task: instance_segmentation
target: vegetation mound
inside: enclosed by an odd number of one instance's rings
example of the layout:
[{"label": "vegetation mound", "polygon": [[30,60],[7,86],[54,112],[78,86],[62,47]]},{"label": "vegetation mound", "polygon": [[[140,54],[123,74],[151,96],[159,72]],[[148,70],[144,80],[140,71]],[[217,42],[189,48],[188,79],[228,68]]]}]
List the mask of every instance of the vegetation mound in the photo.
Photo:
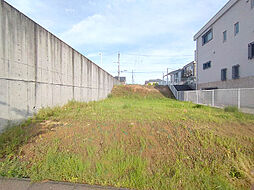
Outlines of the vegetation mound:
[{"label": "vegetation mound", "polygon": [[168,88],[169,87],[163,86],[151,86],[133,85],[120,85],[113,88],[111,96],[118,97],[129,97],[134,98],[132,97],[150,98],[161,98],[166,97],[171,98],[173,97],[171,93]]},{"label": "vegetation mound", "polygon": [[52,180],[73,182],[139,189],[249,189],[254,182],[254,116],[237,112],[227,112],[223,110],[204,106],[197,106],[188,102],[181,102],[166,98],[154,87],[144,87],[136,86],[119,86],[114,88],[111,97],[99,102],[82,103],[73,101],[62,107],[48,108],[40,110],[38,114],[21,125],[10,128],[0,135],[0,175],[7,177],[28,177],[35,181]]}]

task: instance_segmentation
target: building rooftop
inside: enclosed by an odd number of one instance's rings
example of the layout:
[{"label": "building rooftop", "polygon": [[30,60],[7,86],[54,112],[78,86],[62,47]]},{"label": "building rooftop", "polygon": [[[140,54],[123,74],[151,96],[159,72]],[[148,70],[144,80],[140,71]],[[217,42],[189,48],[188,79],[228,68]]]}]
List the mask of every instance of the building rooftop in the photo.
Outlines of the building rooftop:
[{"label": "building rooftop", "polygon": [[183,69],[191,65],[195,64],[195,62],[193,61],[189,63],[184,66]]},{"label": "building rooftop", "polygon": [[182,71],[182,69],[178,69],[178,70],[173,71],[165,75],[166,76],[174,74]]}]

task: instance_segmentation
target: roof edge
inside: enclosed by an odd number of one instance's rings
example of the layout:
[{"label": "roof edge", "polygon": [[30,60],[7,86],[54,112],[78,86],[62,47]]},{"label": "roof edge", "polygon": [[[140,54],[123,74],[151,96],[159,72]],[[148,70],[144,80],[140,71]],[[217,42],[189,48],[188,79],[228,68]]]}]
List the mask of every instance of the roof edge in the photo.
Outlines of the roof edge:
[{"label": "roof edge", "polygon": [[198,38],[208,29],[220,18],[236,4],[239,0],[229,0],[216,14],[216,15],[211,18],[194,36],[194,41],[198,40],[196,39]]}]

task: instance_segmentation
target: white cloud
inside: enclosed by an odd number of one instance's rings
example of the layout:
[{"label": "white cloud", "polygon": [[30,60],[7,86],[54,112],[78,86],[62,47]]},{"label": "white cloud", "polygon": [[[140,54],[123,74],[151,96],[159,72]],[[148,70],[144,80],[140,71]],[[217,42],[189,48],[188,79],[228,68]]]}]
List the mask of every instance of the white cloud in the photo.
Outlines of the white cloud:
[{"label": "white cloud", "polygon": [[65,12],[71,14],[75,13],[75,9],[69,8],[65,8]]},{"label": "white cloud", "polygon": [[[73,0],[70,5],[68,1],[32,0],[5,0],[7,1],[45,27],[57,31],[59,37],[81,52],[86,52],[88,57],[97,63],[100,63],[99,51],[103,51],[103,65],[99,65],[107,71],[116,71],[118,66],[112,63],[116,61],[118,51],[122,52],[121,56],[123,69],[139,71],[165,71],[167,67],[173,68],[177,69],[193,59],[193,56],[184,56],[193,54],[196,45],[193,41],[193,35],[225,4],[227,0],[183,0],[179,1],[167,0],[89,0],[85,1],[79,0]],[[137,75],[137,81],[141,83],[147,79],[161,77],[161,73],[152,73],[145,75]],[[138,54],[153,55],[149,57],[125,55],[128,54]],[[128,75],[128,81],[131,82],[131,75]],[[108,52],[116,52],[108,56]]]},{"label": "white cloud", "polygon": [[68,30],[62,33],[61,37],[74,45],[105,44],[132,44],[145,39],[150,40],[155,36],[168,34],[170,39],[170,35],[176,35],[180,36],[181,33],[191,30],[189,27],[185,28],[187,24],[197,18],[197,14],[191,9],[187,9],[183,12],[179,8],[173,11],[174,7],[179,6],[177,3],[173,3],[173,8],[169,6],[172,4],[167,2],[168,10],[160,10],[160,7],[148,7],[148,9],[140,7],[139,4],[135,4],[130,7],[125,4],[127,7],[114,4],[107,4],[107,5],[111,11],[92,15],[75,24]]},{"label": "white cloud", "polygon": [[119,43],[126,42],[126,38],[124,36],[118,35],[116,34],[123,33],[124,29],[115,25],[111,21],[111,20],[102,15],[97,14],[92,16],[91,16],[74,25],[71,29],[63,33],[61,36],[64,39],[66,39],[71,42],[71,44],[79,45],[82,44],[89,44],[94,43],[94,44],[102,42],[109,44]]}]

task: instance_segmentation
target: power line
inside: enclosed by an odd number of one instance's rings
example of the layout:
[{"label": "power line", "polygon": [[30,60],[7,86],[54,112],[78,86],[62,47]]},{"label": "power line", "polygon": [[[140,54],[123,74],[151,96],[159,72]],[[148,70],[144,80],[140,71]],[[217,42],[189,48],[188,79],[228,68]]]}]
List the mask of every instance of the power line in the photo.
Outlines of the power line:
[{"label": "power line", "polygon": [[182,57],[190,57],[194,55],[179,55],[175,56],[171,55],[173,56],[158,55],[154,55],[150,54],[151,55],[147,54],[138,54],[124,53],[126,55],[138,56],[149,57],[162,57],[167,58]]},{"label": "power line", "polygon": [[162,73],[162,71],[149,71],[151,72],[148,71],[146,72],[123,72],[129,74],[135,73],[138,74],[143,74],[156,73]]},{"label": "power line", "polygon": [[[141,73],[141,74],[144,73],[144,74],[147,73],[163,73],[163,71],[139,71],[133,72],[135,71],[131,72],[133,71],[124,71],[123,73],[131,74],[134,73],[138,73],[136,74]],[[170,70],[176,70],[178,69],[167,68]],[[109,71],[112,73],[116,73],[116,71]]]}]

